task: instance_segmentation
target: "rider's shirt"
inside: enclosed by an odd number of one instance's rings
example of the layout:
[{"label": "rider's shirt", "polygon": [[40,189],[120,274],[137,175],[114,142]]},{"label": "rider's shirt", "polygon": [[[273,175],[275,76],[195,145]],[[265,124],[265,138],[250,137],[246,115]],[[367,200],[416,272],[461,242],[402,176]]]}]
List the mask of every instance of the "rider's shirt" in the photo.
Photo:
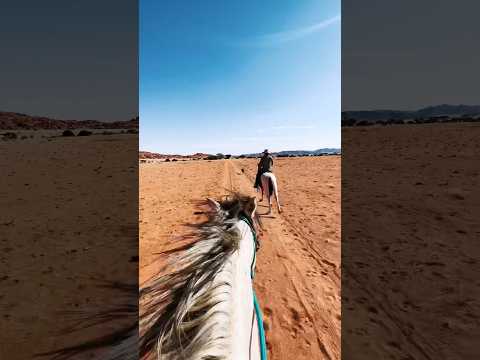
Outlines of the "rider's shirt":
[{"label": "rider's shirt", "polygon": [[273,158],[269,155],[262,157],[259,164],[259,168],[260,168],[262,173],[267,172],[271,172],[271,169],[273,165]]}]

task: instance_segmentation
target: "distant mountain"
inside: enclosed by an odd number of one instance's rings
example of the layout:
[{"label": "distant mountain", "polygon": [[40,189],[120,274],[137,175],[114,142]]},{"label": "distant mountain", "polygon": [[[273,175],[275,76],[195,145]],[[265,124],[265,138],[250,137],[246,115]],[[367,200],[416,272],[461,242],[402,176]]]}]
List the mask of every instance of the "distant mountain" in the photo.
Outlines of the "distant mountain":
[{"label": "distant mountain", "polygon": [[427,107],[414,111],[382,110],[360,111],[348,111],[342,112],[342,125],[353,125],[357,124],[364,125],[375,123],[404,123],[408,121],[420,123],[429,122],[442,122],[454,119],[463,119],[471,121],[476,121],[480,116],[480,105],[453,105],[444,104],[440,105]]},{"label": "distant mountain", "polygon": [[[322,148],[315,150],[311,151],[307,150],[295,150],[275,152],[271,153],[271,155],[276,156],[282,157],[291,156],[303,156],[318,155],[335,154],[339,154],[341,153],[341,149],[337,148]],[[248,157],[261,157],[263,153],[254,153],[250,154],[244,154],[241,156]]]},{"label": "distant mountain", "polygon": [[394,119],[395,120],[402,120],[412,118],[414,117],[416,112],[412,111],[405,111],[383,110],[374,110],[372,111],[350,111],[342,112],[342,120],[346,120],[353,119],[360,121],[378,121]]},{"label": "distant mountain", "polygon": [[197,153],[190,155],[167,154],[151,153],[153,152],[143,151],[139,151],[139,159],[202,159],[212,155],[208,154],[202,153]]},{"label": "distant mountain", "polygon": [[444,104],[440,105],[434,106],[424,108],[417,111],[416,114],[417,117],[448,116],[453,116],[476,115],[480,115],[480,105],[451,105]]},{"label": "distant mountain", "polygon": [[139,125],[139,117],[126,121],[104,122],[93,120],[63,120],[48,118],[49,117],[31,116],[26,114],[10,112],[0,112],[0,130],[43,130],[66,129],[138,129]]}]

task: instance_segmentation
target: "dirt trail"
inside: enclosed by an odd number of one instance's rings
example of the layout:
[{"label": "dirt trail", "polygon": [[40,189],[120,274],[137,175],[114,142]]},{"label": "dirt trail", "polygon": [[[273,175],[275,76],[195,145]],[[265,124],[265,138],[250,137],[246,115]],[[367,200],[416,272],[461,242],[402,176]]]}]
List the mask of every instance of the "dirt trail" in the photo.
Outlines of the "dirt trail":
[{"label": "dirt trail", "polygon": [[[340,359],[340,328],[339,324],[340,314],[333,313],[333,309],[339,309],[340,299],[338,290],[340,284],[339,267],[312,245],[317,240],[285,216],[273,210],[273,215],[261,216],[262,224],[265,231],[262,241],[262,248],[258,255],[257,272],[255,284],[264,314],[268,347],[271,359],[288,359],[294,348],[297,358]],[[245,175],[233,161],[226,161],[224,180],[231,190],[252,193],[253,177]],[[267,207],[265,202],[259,205],[259,214],[266,213]],[[282,189],[279,189],[281,203]]]},{"label": "dirt trail", "polygon": [[[299,360],[326,359],[340,359],[340,157],[276,159],[274,170],[278,178],[280,199],[284,212],[279,216],[274,207],[271,215],[262,217],[263,231],[260,248],[257,258],[255,285],[263,313],[270,360],[294,359]],[[194,161],[144,164],[140,166],[140,282],[163,266],[155,254],[175,245],[179,238],[189,230],[182,224],[201,222],[201,215],[196,215],[193,200],[200,200],[208,197],[221,198],[235,190],[254,196],[253,182],[256,169],[256,159],[232,159],[215,161]],[[267,212],[266,202],[261,202],[258,207],[259,214]]]}]

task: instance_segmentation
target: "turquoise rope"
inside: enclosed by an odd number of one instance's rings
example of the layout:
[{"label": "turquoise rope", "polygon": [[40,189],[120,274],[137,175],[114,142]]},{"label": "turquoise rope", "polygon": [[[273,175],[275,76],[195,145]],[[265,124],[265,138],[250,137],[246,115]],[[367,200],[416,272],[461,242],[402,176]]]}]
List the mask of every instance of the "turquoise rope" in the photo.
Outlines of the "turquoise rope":
[{"label": "turquoise rope", "polygon": [[260,344],[261,358],[263,360],[267,360],[267,352],[265,335],[264,330],[263,323],[262,319],[263,319],[259,304],[254,290],[253,292],[254,304],[257,321],[258,328],[260,340]]},{"label": "turquoise rope", "polygon": [[[267,360],[267,356],[266,339],[263,324],[263,318],[259,304],[254,290],[252,288],[254,304],[254,308],[257,320],[257,323],[260,340],[260,350],[261,360]],[[253,236],[254,244],[254,248],[256,248],[257,240],[255,229],[247,217],[240,218],[245,221],[249,226],[252,232]],[[254,267],[256,256],[256,250],[254,254],[251,267],[251,278],[254,279]]]}]

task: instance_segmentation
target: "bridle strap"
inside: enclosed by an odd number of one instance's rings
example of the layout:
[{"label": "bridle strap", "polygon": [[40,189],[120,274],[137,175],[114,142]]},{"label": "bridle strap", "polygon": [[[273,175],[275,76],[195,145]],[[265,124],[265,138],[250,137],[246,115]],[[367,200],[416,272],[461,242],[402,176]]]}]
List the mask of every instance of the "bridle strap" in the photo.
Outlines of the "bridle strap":
[{"label": "bridle strap", "polygon": [[[267,354],[266,341],[264,329],[263,324],[263,317],[256,295],[255,291],[252,286],[253,297],[254,303],[254,315],[256,316],[257,320],[258,331],[260,340],[260,350],[261,360],[267,360]],[[256,257],[256,252],[258,249],[257,245],[258,243],[257,235],[254,227],[250,220],[245,216],[241,216],[240,219],[246,222],[252,231],[255,249],[252,261],[251,268],[251,277],[253,281],[254,275],[254,269]],[[253,322],[252,324],[252,331],[253,329]]]}]

